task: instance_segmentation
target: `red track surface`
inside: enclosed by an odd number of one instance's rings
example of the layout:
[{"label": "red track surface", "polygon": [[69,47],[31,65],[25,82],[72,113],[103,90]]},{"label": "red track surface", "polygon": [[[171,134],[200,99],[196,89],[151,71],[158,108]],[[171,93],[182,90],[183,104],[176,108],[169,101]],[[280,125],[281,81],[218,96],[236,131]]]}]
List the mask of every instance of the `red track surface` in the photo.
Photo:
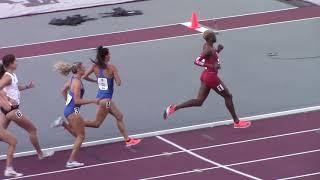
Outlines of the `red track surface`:
[{"label": "red track surface", "polygon": [[[320,135],[320,121],[318,121],[320,112],[311,112],[306,113],[267,119],[254,122],[252,127],[248,129],[234,129],[230,126],[222,126],[172,134],[162,136],[162,137],[183,147],[190,150],[195,153],[213,161],[261,179],[277,179],[313,173],[320,172],[320,145],[319,141]],[[59,152],[53,157],[47,160],[38,161],[35,156],[24,157],[15,159],[15,164],[16,168],[24,172],[26,176],[24,179],[40,180],[67,179],[101,179],[105,178],[114,180],[133,179],[137,179],[167,175],[169,179],[221,179],[236,180],[247,179],[246,177],[209,163],[178,149],[171,145],[155,137],[150,138],[146,138],[141,145],[129,149],[124,147],[124,143],[116,143],[83,148],[80,154],[80,160],[86,163],[85,167],[81,169],[65,169],[64,164],[68,157],[70,151],[65,151]],[[318,179],[319,175],[307,176],[308,179]],[[4,167],[4,161],[0,161],[0,165]]]},{"label": "red track surface", "polygon": [[[122,32],[84,37],[71,39],[25,45],[0,49],[0,57],[11,52],[20,58],[25,57],[29,57],[60,53],[73,51],[94,48],[99,45],[110,46],[131,43],[175,37],[196,34],[200,32],[189,29],[182,25],[176,24],[178,25],[173,25],[151,28]],[[239,16],[234,17],[203,21],[201,24],[214,28],[214,23],[216,22],[220,30],[225,30],[266,24],[296,20],[316,17],[320,17],[320,6],[315,6],[313,7],[309,7],[278,11],[258,14]]]}]

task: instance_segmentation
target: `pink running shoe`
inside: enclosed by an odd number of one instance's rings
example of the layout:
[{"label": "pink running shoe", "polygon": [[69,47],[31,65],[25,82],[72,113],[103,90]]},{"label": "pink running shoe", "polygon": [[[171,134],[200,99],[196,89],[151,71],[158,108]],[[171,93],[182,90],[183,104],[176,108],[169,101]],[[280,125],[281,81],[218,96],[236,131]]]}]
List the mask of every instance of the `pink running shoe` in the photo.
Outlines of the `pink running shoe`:
[{"label": "pink running shoe", "polygon": [[130,138],[129,140],[125,142],[127,147],[137,145],[143,140],[139,139],[136,139]]},{"label": "pink running shoe", "polygon": [[176,110],[176,105],[171,105],[167,107],[164,112],[163,116],[164,120],[167,120],[168,117],[173,114]]},{"label": "pink running shoe", "polygon": [[244,120],[240,120],[238,123],[234,123],[234,128],[247,128],[251,126],[251,122],[249,121]]}]

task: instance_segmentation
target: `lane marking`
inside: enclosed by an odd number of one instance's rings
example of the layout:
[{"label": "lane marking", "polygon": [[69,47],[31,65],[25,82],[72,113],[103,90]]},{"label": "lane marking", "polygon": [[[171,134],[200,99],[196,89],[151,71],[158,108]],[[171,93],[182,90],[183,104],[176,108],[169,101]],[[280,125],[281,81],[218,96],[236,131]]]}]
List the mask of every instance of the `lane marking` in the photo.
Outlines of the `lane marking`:
[{"label": "lane marking", "polygon": [[[165,156],[162,154],[156,154],[158,155],[154,155],[141,157],[130,159],[117,161],[102,163],[90,165],[80,167],[76,168],[69,169],[65,169],[53,171],[50,171],[42,173],[27,175],[19,177],[11,178],[10,178],[6,180],[16,179],[20,179],[33,177],[47,175],[59,173],[72,171],[84,169],[92,168],[96,167],[109,165],[121,163],[133,161],[147,159],[151,158]],[[178,151],[174,152],[177,153],[181,153]]]},{"label": "lane marking", "polygon": [[[50,171],[42,173],[27,175],[19,178],[35,177],[38,176],[53,174],[70,171],[95,167],[108,165],[122,163],[152,158],[156,157],[169,156],[177,154],[184,153],[184,151],[174,151],[172,152],[164,152],[160,154],[158,154],[146,156],[135,158],[123,160],[115,161],[111,162],[103,163],[92,165],[84,166],[79,168],[69,169],[65,169],[53,171],[50,172]],[[302,131],[291,133],[284,134],[272,136],[265,137],[263,138],[259,138],[242,141],[241,142],[241,143],[263,140],[272,138],[288,136],[296,134],[301,134],[311,132],[318,131],[320,128],[318,129],[313,129]],[[226,146],[228,145],[237,144],[241,141],[237,142],[229,143],[217,145],[190,149],[190,151],[195,151],[204,149],[208,149],[216,147]],[[213,168],[208,168],[211,169]]]},{"label": "lane marking", "polygon": [[[320,152],[320,149],[319,149],[308,151],[296,153],[284,155],[271,157],[267,158],[259,159],[250,161],[242,162],[231,164],[225,165],[226,167],[230,167],[242,165],[251,164],[270,160],[274,160],[283,158],[292,157],[308,154],[313,153]],[[194,173],[200,170],[201,171],[208,171],[212,170],[219,169],[219,167],[209,167],[211,168],[206,168],[188,171],[181,172],[169,174],[158,176],[151,177],[140,179],[141,180],[147,180],[160,179],[162,178],[175,176],[189,174]],[[302,176],[288,177],[290,178],[289,179],[293,179],[301,177],[305,177],[309,176],[317,174],[316,173],[312,173],[314,174],[300,175]],[[280,180],[284,180],[288,179],[288,178],[285,178]],[[320,171],[319,173],[317,173],[318,174],[320,174]]]},{"label": "lane marking", "polygon": [[320,172],[315,172],[317,173],[312,173],[296,176],[284,178],[281,178],[281,180],[285,180],[296,179],[306,177],[318,175],[320,175]]},{"label": "lane marking", "polygon": [[320,128],[315,128],[317,129],[312,129],[308,130],[295,132],[283,134],[277,135],[269,136],[258,138],[253,139],[245,140],[234,142],[227,143],[214,145],[190,149],[192,151],[196,151],[201,150],[214,148],[219,147],[233,145],[245,143],[250,142],[259,141],[264,140],[277,138],[282,137],[293,135],[301,134],[305,133],[316,132],[320,130]]},{"label": "lane marking", "polygon": [[[219,121],[215,122],[196,125],[182,127],[151,132],[133,135],[131,136],[135,138],[140,138],[151,137],[159,135],[170,134],[178,132],[188,131],[193,130],[205,128],[219,126],[232,124],[234,120],[222,120],[224,121]],[[312,106],[310,107],[302,108],[284,111],[277,112],[258,115],[246,117],[243,117],[243,119],[246,119],[251,121],[276,117],[296,114],[309,112],[316,111],[320,110],[320,106]],[[83,143],[82,147],[87,147],[106,144],[109,143],[118,142],[123,140],[123,137],[115,137],[117,138],[104,139],[95,141],[91,141]],[[45,150],[49,150],[60,151],[72,149],[73,145],[71,144],[69,145],[60,146],[44,149]],[[27,151],[23,152],[15,153],[15,157],[21,157],[25,156],[36,155],[36,151]],[[0,155],[0,160],[2,159],[6,159],[6,155]]]},{"label": "lane marking", "polygon": [[[149,29],[158,28],[169,26],[172,26],[180,24],[181,23],[171,23],[173,24],[168,24],[164,25],[154,26],[142,28],[137,28],[129,30],[117,31],[106,33],[101,33],[89,35],[79,36],[69,38],[65,38],[53,40],[43,41],[32,43],[28,43],[16,45],[8,46],[4,47],[0,47],[0,49],[11,48],[25,46],[39,44],[44,43],[48,43],[61,41],[68,40],[79,39],[83,38],[92,37],[96,36],[113,34],[130,32],[131,31],[136,31]],[[212,18],[200,20],[201,21],[205,21],[221,19],[232,18],[244,16],[255,15],[261,14],[274,12],[278,12],[296,9],[299,9],[296,7],[289,7],[291,8],[287,8],[275,10],[266,11],[250,13],[243,14],[237,15],[220,17],[216,18]]]},{"label": "lane marking", "polygon": [[[202,33],[206,31],[207,30],[209,29],[205,27],[200,24],[200,28],[194,29],[197,31]],[[186,23],[181,23],[181,25],[183,25],[187,27],[188,29],[191,25],[191,22],[184,22]]]},{"label": "lane marking", "polygon": [[[309,18],[294,20],[279,22],[265,24],[249,26],[241,27],[237,28],[233,28],[222,30],[214,31],[218,33],[219,33],[223,32],[241,30],[244,29],[255,28],[273,25],[289,23],[294,22],[306,21],[309,20],[320,19],[320,17],[312,17],[314,18]],[[143,43],[154,42],[165,40],[175,39],[180,38],[195,36],[200,35],[203,33],[201,32],[199,33],[191,34],[187,35],[177,36],[172,37],[155,39],[151,40],[139,41],[127,43],[123,43],[114,45],[104,46],[107,47],[116,47],[130,45]],[[66,54],[70,53],[86,51],[90,50],[94,50],[97,48],[85,48],[83,49],[67,51],[62,52],[45,54],[41,55],[30,56],[18,58],[16,59],[20,60],[34,58],[45,57],[55,55]]]},{"label": "lane marking", "polygon": [[255,180],[263,180],[259,178],[248,174],[231,168],[224,165],[211,160],[204,157],[189,150],[167,139],[160,136],[155,136],[159,139],[185,152],[186,153],[190,154],[192,156],[202,160],[216,166],[221,168],[232,172],[246,177]]}]

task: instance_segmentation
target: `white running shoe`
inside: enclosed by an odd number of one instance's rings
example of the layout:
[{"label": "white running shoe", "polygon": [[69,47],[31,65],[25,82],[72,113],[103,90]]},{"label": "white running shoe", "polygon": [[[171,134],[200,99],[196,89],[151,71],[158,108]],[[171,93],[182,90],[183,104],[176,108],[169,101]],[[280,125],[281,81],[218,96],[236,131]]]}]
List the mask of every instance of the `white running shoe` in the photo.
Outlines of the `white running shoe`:
[{"label": "white running shoe", "polygon": [[51,123],[50,126],[52,128],[57,128],[62,126],[64,121],[62,117],[60,115],[56,120]]},{"label": "white running shoe", "polygon": [[9,177],[20,177],[24,175],[21,173],[16,172],[12,167],[7,167],[4,172],[4,176]]},{"label": "white running shoe", "polygon": [[54,155],[55,151],[43,151],[43,154],[40,158],[39,156],[39,160],[46,159],[44,158],[50,157]]},{"label": "white running shoe", "polygon": [[84,166],[84,163],[80,163],[76,161],[71,161],[73,162],[68,161],[66,164],[67,169],[68,168],[72,168]]}]

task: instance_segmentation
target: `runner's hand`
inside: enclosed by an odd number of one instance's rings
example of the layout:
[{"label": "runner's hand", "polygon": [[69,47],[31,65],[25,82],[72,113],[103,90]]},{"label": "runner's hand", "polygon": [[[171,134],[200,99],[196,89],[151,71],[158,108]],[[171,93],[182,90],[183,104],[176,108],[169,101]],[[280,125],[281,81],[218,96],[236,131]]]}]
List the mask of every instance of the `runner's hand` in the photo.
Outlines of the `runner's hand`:
[{"label": "runner's hand", "polygon": [[218,53],[220,53],[224,48],[224,46],[220,44],[219,44],[217,48]]},{"label": "runner's hand", "polygon": [[27,89],[30,89],[35,87],[34,81],[30,81],[28,85],[27,84]]}]

